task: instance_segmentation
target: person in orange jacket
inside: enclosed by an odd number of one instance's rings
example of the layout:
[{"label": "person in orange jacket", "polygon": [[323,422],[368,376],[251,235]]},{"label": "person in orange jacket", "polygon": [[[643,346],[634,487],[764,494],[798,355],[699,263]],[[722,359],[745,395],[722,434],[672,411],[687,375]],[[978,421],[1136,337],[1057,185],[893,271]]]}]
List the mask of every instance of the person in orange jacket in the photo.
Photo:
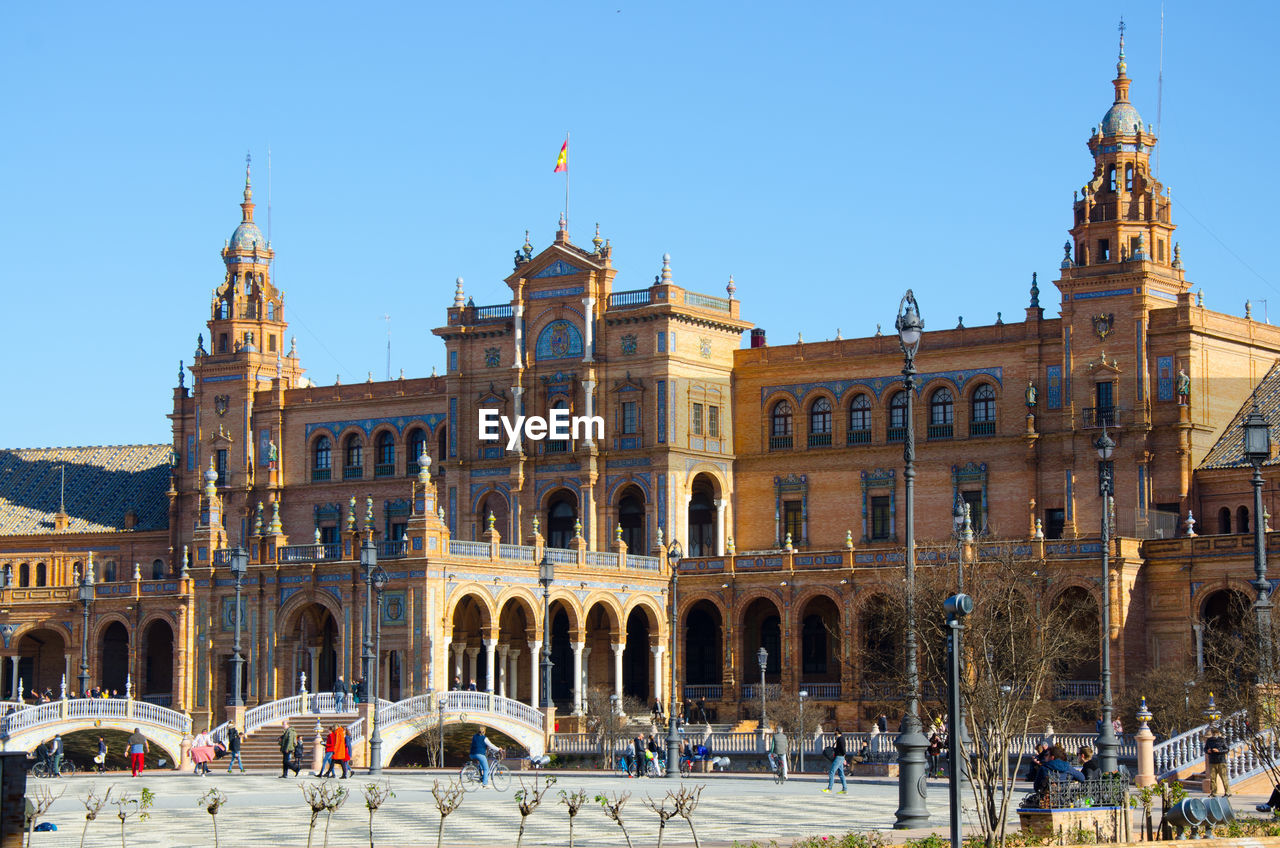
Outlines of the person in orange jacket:
[{"label": "person in orange jacket", "polygon": [[347,742],[347,732],[345,726],[339,725],[333,729],[333,752],[332,763],[341,765],[342,773],[341,779],[347,779],[350,775],[350,752]]}]

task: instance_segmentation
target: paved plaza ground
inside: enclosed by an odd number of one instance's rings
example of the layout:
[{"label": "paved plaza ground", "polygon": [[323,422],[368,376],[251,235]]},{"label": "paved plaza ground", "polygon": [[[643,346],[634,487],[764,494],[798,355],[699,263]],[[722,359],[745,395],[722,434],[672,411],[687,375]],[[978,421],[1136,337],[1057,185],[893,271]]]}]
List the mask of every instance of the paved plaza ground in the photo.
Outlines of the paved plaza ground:
[{"label": "paved plaza ground", "polygon": [[[34,845],[77,845],[85,815],[79,799],[91,784],[136,792],[145,785],[157,795],[149,822],[128,822],[128,846],[212,846],[211,818],[196,801],[212,785],[230,796],[218,819],[222,846],[305,846],[309,813],[299,788],[306,778],[280,779],[273,774],[227,775],[219,771],[207,778],[171,772],[150,772],[138,779],[120,774],[31,783],[67,790],[45,818],[58,824],[58,833],[36,833]],[[726,846],[741,842],[776,840],[783,848],[801,836],[841,834],[849,830],[890,830],[897,804],[897,784],[890,778],[850,780],[848,795],[822,794],[826,776],[795,776],[781,787],[765,776],[713,774],[683,781],[705,787],[694,821],[703,846]],[[590,798],[598,793],[631,792],[623,817],[635,848],[656,844],[658,818],[641,804],[646,793],[659,800],[671,784],[665,780],[636,780],[583,771],[553,772],[558,782],[528,822],[523,844],[533,846],[568,845],[567,816],[557,791],[584,789]],[[376,846],[435,846],[438,816],[431,794],[433,780],[446,778],[445,771],[391,771],[384,774],[396,794],[375,817]],[[515,779],[505,793],[482,789],[468,794],[461,807],[446,820],[444,846],[509,846],[515,843],[520,818],[513,796],[519,785]],[[341,783],[353,792],[332,819],[329,846],[368,845],[367,818],[361,788],[370,778],[361,774]],[[624,846],[621,832],[596,804],[589,801],[575,822],[575,846]],[[894,832],[893,837],[947,832],[946,784],[931,780],[928,798],[933,827],[919,832]],[[112,806],[90,828],[86,846],[120,846],[119,823]],[[687,825],[677,817],[668,824],[664,845],[693,844]],[[1234,798],[1236,808],[1249,810],[1264,797]],[[320,824],[313,845],[321,845]]]}]

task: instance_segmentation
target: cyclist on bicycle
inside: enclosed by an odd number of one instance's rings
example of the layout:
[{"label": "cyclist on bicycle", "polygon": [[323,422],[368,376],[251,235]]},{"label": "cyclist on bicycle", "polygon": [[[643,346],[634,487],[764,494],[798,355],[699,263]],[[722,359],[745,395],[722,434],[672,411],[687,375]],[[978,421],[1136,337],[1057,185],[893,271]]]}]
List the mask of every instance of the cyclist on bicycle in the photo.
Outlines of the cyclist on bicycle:
[{"label": "cyclist on bicycle", "polygon": [[500,754],[501,749],[486,738],[486,730],[485,726],[480,726],[476,734],[472,736],[469,757],[476,762],[480,770],[481,786],[488,786],[489,770],[488,752],[491,750]]},{"label": "cyclist on bicycle", "polygon": [[789,749],[789,740],[780,725],[774,729],[771,739],[769,754],[770,765],[774,772],[780,775],[781,779],[785,781],[788,776],[788,767],[787,760]]}]

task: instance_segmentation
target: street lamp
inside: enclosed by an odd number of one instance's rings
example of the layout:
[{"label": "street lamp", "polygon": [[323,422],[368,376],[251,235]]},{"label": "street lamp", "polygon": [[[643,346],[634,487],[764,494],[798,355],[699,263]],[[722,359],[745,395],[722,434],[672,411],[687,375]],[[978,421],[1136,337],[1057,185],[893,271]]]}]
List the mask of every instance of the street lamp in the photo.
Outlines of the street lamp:
[{"label": "street lamp", "polygon": [[380,724],[378,720],[381,670],[380,653],[381,624],[383,593],[389,578],[384,568],[376,564],[372,569],[371,582],[376,594],[376,637],[375,656],[379,660],[375,666],[375,681],[371,701],[373,705],[372,722],[372,731],[370,739],[370,764],[369,773],[376,775],[382,773],[381,758],[382,739],[380,732]]},{"label": "street lamp", "polygon": [[799,759],[799,771],[803,774],[805,767],[804,754],[807,741],[807,736],[804,719],[804,709],[805,701],[809,694],[807,690],[802,690],[798,693],[800,708]]},{"label": "street lamp", "polygon": [[87,697],[89,685],[88,638],[90,605],[95,598],[95,591],[91,569],[92,561],[90,560],[80,579],[78,591],[78,597],[83,607],[82,646],[79,681],[81,696]]},{"label": "street lamp", "polygon": [[[371,613],[373,600],[372,595],[373,572],[377,565],[376,547],[371,538],[367,538],[361,543],[360,560],[366,586],[366,594],[362,621],[363,627],[362,650],[361,658],[363,686],[367,702],[372,703],[376,715],[377,703],[377,690],[372,688],[373,656],[373,639]],[[372,739],[370,745],[372,749]],[[370,756],[372,760],[372,750]]]},{"label": "street lamp", "polygon": [[1115,444],[1106,431],[1104,423],[1103,433],[1094,443],[1100,460],[1099,470],[1101,494],[1103,499],[1101,524],[1102,550],[1101,655],[1102,714],[1098,740],[1099,762],[1103,773],[1117,772],[1117,753],[1119,742],[1115,735],[1113,719],[1110,655],[1110,568],[1109,561],[1111,528],[1110,517],[1114,484],[1111,461]]},{"label": "street lamp", "polygon": [[[948,732],[950,740],[958,740],[962,721],[960,713],[961,706],[960,673],[961,669],[963,618],[972,612],[974,604],[971,597],[961,592],[945,600],[944,609],[947,614],[948,637],[947,642],[947,666],[949,682],[948,719],[949,723]],[[952,848],[961,848],[961,781],[962,771],[961,746],[954,743],[948,746],[950,839]]]},{"label": "street lamp", "polygon": [[554,565],[545,549],[539,568],[539,582],[543,587],[544,613],[544,635],[541,664],[540,699],[542,709],[547,710],[551,705],[551,673],[553,665],[551,658],[551,624],[549,614],[549,588],[554,579]]},{"label": "street lamp", "polygon": [[234,623],[235,627],[232,666],[234,678],[232,690],[232,707],[244,707],[242,687],[243,669],[244,659],[241,654],[241,602],[242,582],[248,568],[248,551],[238,546],[229,553],[230,570],[234,578],[235,596]]},{"label": "street lamp", "polygon": [[762,737],[768,727],[767,718],[765,680],[766,669],[768,660],[768,650],[762,645],[757,652],[757,658],[761,673],[761,687],[760,691],[762,715],[761,720],[761,731]]},{"label": "street lamp", "polygon": [[899,806],[895,813],[895,830],[926,826],[929,816],[925,795],[925,751],[928,745],[919,716],[919,676],[918,672],[915,609],[915,572],[916,558],[914,528],[915,443],[913,418],[916,370],[914,362],[924,327],[913,292],[909,289],[901,300],[895,323],[904,360],[903,383],[906,397],[904,439],[904,475],[905,505],[904,517],[906,552],[905,572],[906,584],[906,619],[905,652],[908,693],[907,708],[903,716],[895,743],[899,753]]},{"label": "street lamp", "polygon": [[678,611],[677,606],[678,580],[678,565],[684,553],[678,539],[673,539],[667,550],[667,558],[671,574],[669,635],[670,649],[669,671],[670,685],[670,709],[668,719],[666,774],[668,778],[679,778],[680,739],[677,721],[679,705],[676,679]]},{"label": "street lamp", "polygon": [[[606,768],[612,768],[617,762],[614,755],[615,747],[615,741],[618,730],[617,726],[619,709],[618,697],[616,693],[609,695],[610,708],[609,709],[609,716],[606,725],[608,736],[608,759],[606,764]],[[639,775],[639,770],[637,767],[637,772]]]},{"label": "street lamp", "polygon": [[1270,459],[1270,440],[1268,423],[1259,410],[1255,399],[1254,406],[1244,423],[1244,457],[1253,467],[1252,485],[1254,492],[1254,559],[1255,579],[1253,585],[1257,592],[1257,599],[1254,606],[1257,623],[1257,634],[1259,658],[1258,684],[1269,683],[1272,675],[1270,582],[1266,578],[1267,567],[1266,548],[1267,540],[1262,498],[1263,480],[1261,470],[1263,463]]}]

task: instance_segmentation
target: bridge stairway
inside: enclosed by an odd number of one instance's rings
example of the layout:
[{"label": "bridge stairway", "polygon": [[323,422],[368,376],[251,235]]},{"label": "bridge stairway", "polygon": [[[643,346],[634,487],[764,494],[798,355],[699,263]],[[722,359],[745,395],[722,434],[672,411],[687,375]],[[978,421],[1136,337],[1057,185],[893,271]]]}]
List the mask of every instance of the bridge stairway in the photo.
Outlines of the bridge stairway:
[{"label": "bridge stairway", "polygon": [[[242,739],[242,760],[247,770],[257,772],[267,771],[278,773],[281,765],[281,754],[279,748],[279,737],[284,729],[283,722],[259,727],[253,734]],[[348,726],[358,718],[358,714],[353,712],[339,714],[331,713],[303,715],[290,718],[289,723],[298,733],[304,744],[304,773],[310,770],[314,747],[313,745],[316,721],[320,722],[323,728],[322,735],[326,735],[337,722]],[[213,763],[213,768],[226,768],[228,761],[226,757]]]}]

